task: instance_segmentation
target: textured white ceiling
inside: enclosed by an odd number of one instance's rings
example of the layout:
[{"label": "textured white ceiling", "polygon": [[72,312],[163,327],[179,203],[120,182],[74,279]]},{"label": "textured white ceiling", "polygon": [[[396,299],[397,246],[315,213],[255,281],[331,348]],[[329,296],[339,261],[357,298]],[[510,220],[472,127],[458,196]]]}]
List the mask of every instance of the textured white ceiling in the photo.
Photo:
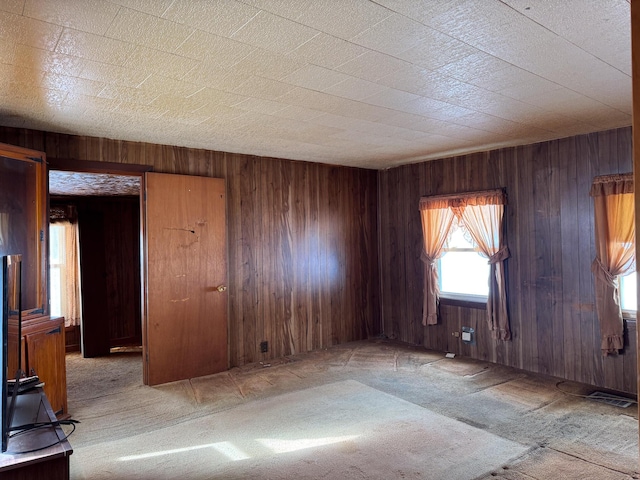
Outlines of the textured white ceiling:
[{"label": "textured white ceiling", "polygon": [[139,176],[134,176],[60,171],[49,170],[49,191],[50,195],[57,196],[61,195],[68,196],[140,196],[141,181]]},{"label": "textured white ceiling", "polygon": [[57,0],[0,0],[0,125],[208,149],[379,169],[416,161],[503,146],[523,144],[623,126],[631,125],[630,4],[628,0]]}]

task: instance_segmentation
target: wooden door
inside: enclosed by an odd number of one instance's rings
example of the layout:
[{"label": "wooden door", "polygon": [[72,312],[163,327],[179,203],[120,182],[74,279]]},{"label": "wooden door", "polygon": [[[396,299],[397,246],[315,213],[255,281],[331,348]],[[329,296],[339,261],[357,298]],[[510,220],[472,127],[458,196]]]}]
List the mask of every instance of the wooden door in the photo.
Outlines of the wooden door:
[{"label": "wooden door", "polygon": [[225,205],[226,199],[224,179],[204,177],[147,173],[145,179],[146,297],[147,301],[143,337],[145,361],[144,375],[145,383],[152,385],[216,373],[228,369],[227,342],[227,270]]}]

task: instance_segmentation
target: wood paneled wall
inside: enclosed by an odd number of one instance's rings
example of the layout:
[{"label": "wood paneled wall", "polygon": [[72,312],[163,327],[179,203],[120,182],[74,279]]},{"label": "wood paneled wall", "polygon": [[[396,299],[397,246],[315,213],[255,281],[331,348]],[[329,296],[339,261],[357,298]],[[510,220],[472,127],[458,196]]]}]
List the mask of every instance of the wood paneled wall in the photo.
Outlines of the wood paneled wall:
[{"label": "wood paneled wall", "polygon": [[[379,172],[380,254],[383,329],[388,336],[427,347],[621,391],[635,393],[637,389],[636,370],[636,322],[628,322],[627,343],[624,354],[604,358],[600,353],[599,325],[595,313],[594,285],[590,268],[595,255],[592,200],[589,191],[594,175],[632,172],[631,127],[513,148],[509,148],[404,166]],[[511,255],[507,262],[508,303],[513,341],[497,343],[488,336],[485,310],[441,305],[441,321],[437,326],[423,327],[421,323],[423,269],[420,259],[422,236],[418,206],[420,196],[500,188],[506,188],[509,203],[505,210],[506,232]],[[475,345],[464,345],[452,332],[460,332],[462,326],[473,327],[477,332]]]},{"label": "wood paneled wall", "polygon": [[[48,160],[59,158],[152,166],[155,172],[208,176],[226,178],[229,266],[229,336],[230,366],[304,352],[340,343],[367,338],[380,332],[377,220],[377,172],[373,171],[227,153],[11,128],[0,128],[0,142],[23,146],[46,152]],[[269,341],[269,351],[265,355],[259,351],[261,341]]]}]

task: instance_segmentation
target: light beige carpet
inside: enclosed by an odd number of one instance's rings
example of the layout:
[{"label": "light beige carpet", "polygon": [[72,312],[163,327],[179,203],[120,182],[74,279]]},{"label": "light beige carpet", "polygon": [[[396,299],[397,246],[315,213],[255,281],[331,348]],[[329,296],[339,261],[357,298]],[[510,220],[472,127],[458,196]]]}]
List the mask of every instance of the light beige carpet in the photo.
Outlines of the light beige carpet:
[{"label": "light beige carpet", "polygon": [[244,479],[248,478],[283,479],[388,479],[392,478],[450,480],[476,478],[526,454],[528,447],[434,412],[353,380],[345,380],[248,402],[232,409],[207,415],[149,433],[78,448],[73,455],[91,460],[75,465],[74,478],[97,479],[168,479],[179,478],[202,479]]}]

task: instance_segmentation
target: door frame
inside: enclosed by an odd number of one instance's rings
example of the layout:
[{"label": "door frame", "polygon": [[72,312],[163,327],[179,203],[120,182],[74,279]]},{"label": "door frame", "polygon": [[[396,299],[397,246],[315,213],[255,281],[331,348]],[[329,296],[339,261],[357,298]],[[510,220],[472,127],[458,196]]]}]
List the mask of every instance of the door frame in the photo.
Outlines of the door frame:
[{"label": "door frame", "polygon": [[[140,214],[140,229],[139,246],[140,250],[141,322],[143,357],[143,384],[148,385],[148,366],[145,360],[147,353],[146,318],[146,298],[147,292],[145,268],[146,260],[146,252],[144,247],[145,239],[145,211],[144,207],[145,173],[154,170],[151,166],[132,164],[124,164],[112,162],[87,161],[63,158],[48,157],[47,162],[47,185],[49,170],[67,171],[71,172],[109,174],[128,176],[136,176],[140,178],[139,206]],[[50,204],[49,192],[47,188],[47,209]]]}]

